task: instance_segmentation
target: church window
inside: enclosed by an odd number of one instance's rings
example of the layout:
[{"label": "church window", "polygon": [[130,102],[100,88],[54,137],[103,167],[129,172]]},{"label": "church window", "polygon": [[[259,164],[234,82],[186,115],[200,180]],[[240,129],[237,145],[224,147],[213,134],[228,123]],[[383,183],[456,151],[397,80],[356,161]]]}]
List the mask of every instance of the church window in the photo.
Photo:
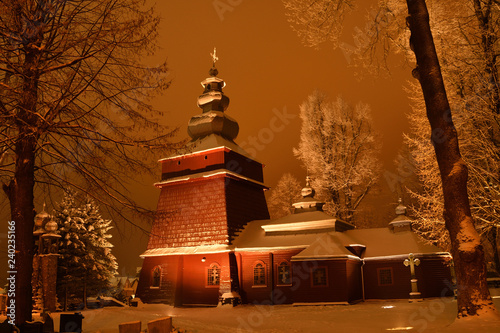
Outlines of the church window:
[{"label": "church window", "polygon": [[378,281],[379,286],[385,286],[392,285],[393,283],[393,271],[391,267],[388,267],[384,268],[379,268],[377,269]]},{"label": "church window", "polygon": [[291,276],[291,269],[290,265],[287,261],[283,261],[278,265],[277,274],[277,285],[289,285],[292,283]]},{"label": "church window", "polygon": [[256,286],[265,286],[266,284],[266,268],[264,263],[260,262],[259,262],[255,264],[253,271],[254,278],[254,282],[253,285]]},{"label": "church window", "polygon": [[157,266],[153,269],[152,276],[152,280],[151,287],[158,288],[160,287],[161,275],[161,268],[158,266]]},{"label": "church window", "polygon": [[219,286],[220,284],[220,276],[221,270],[219,265],[215,263],[208,268],[207,281],[207,285],[210,286]]},{"label": "church window", "polygon": [[327,267],[317,267],[312,270],[311,275],[312,282],[312,286],[315,287],[327,286],[328,282]]}]

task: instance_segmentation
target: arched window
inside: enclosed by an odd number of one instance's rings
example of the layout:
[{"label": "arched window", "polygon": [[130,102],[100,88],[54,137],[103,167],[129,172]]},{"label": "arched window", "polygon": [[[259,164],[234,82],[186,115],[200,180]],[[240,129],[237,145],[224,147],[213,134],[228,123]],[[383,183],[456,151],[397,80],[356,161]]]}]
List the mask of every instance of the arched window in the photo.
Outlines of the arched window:
[{"label": "arched window", "polygon": [[254,271],[254,281],[253,285],[256,286],[265,286],[266,284],[266,268],[264,263],[263,262],[259,262],[254,265],[253,273]]},{"label": "arched window", "polygon": [[278,265],[277,274],[277,285],[289,285],[292,283],[291,274],[291,269],[290,265],[287,261],[283,261]]},{"label": "arched window", "polygon": [[158,266],[157,266],[153,268],[152,275],[151,287],[159,288],[160,287],[161,275],[161,268]]},{"label": "arched window", "polygon": [[208,269],[207,280],[207,285],[210,286],[216,286],[220,285],[220,274],[221,270],[219,265],[216,263],[212,263]]}]

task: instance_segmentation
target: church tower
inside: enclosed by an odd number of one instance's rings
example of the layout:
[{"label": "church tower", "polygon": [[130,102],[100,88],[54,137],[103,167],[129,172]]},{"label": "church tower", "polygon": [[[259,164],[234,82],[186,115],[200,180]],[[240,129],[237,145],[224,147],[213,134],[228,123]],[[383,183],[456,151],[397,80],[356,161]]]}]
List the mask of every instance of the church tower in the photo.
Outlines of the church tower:
[{"label": "church tower", "polygon": [[188,125],[188,134],[192,139],[181,153],[160,160],[162,171],[161,180],[154,185],[161,190],[155,219],[146,251],[141,256],[144,260],[137,293],[142,300],[148,302],[165,302],[177,305],[186,304],[217,304],[220,294],[237,291],[238,281],[236,262],[231,246],[236,234],[250,221],[270,218],[264,194],[263,166],[234,142],[239,130],[238,123],[225,113],[229,104],[229,98],[222,92],[226,82],[219,77],[215,64],[217,59],[214,48],[212,67],[209,72],[209,77],[202,81],[203,92],[198,98],[198,105],[203,112],[192,117]]}]

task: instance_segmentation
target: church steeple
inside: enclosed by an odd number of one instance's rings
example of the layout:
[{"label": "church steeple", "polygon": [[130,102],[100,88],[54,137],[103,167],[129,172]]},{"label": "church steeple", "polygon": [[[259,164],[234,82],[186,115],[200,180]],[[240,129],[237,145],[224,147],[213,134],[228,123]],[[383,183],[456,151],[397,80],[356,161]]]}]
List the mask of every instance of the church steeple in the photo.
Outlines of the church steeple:
[{"label": "church steeple", "polygon": [[322,211],[325,203],[318,200],[314,198],[315,190],[311,186],[310,182],[311,180],[308,175],[306,178],[306,186],[301,190],[301,194],[303,199],[298,202],[293,204],[294,210],[294,214],[305,212],[316,211]]},{"label": "church steeple", "polygon": [[395,210],[396,215],[397,215],[389,224],[389,228],[394,232],[404,231],[408,231],[412,229],[411,228],[412,220],[404,214],[406,214],[407,207],[402,203],[402,199],[400,197],[398,200],[398,205]]},{"label": "church steeple", "polygon": [[204,89],[203,93],[198,97],[197,104],[202,110],[202,114],[196,115],[192,117],[188,125],[188,135],[194,140],[213,134],[219,135],[227,139],[232,141],[237,137],[239,130],[238,123],[233,119],[224,113],[228,107],[229,103],[229,98],[224,94],[222,90],[225,86],[224,80],[218,77],[218,71],[215,65],[218,58],[216,55],[216,48],[211,54],[213,62],[212,67],[209,71],[210,76],[201,82]]}]

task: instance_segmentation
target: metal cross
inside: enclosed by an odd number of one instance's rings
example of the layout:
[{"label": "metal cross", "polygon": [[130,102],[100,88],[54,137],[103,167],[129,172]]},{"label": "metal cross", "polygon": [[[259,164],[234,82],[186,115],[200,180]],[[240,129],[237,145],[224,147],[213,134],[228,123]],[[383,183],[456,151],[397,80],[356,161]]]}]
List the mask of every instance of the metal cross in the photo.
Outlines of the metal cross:
[{"label": "metal cross", "polygon": [[406,266],[410,266],[411,274],[412,277],[416,276],[415,275],[415,266],[417,266],[420,264],[420,260],[419,259],[414,257],[413,253],[410,253],[408,259],[405,259],[404,261],[404,265]]},{"label": "metal cross", "polygon": [[417,266],[420,264],[420,260],[417,258],[415,258],[413,253],[410,253],[407,260],[406,258],[403,263],[406,267],[410,266],[411,278],[410,283],[411,281],[411,284],[410,301],[419,300],[421,299],[421,294],[418,290],[417,282],[418,282],[415,275],[415,266]]},{"label": "metal cross", "polygon": [[215,67],[215,64],[218,59],[219,61],[219,59],[216,55],[216,47],[214,47],[214,49],[213,53],[210,53],[211,56],[213,61],[213,67]]}]

